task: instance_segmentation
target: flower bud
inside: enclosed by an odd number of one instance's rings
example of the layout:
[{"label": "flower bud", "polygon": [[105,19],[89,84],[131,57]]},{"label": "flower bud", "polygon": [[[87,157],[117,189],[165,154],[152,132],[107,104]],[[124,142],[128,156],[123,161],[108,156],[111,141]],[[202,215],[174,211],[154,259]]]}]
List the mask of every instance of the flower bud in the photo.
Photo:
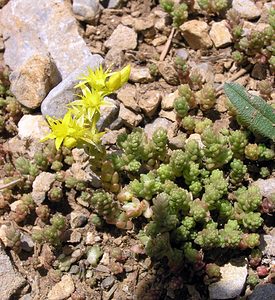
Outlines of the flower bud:
[{"label": "flower bud", "polygon": [[121,76],[120,72],[116,72],[111,76],[110,77],[107,83],[106,84],[107,87],[110,92],[112,92],[118,89],[122,86],[121,81]]},{"label": "flower bud", "polygon": [[64,140],[63,145],[66,147],[70,149],[76,146],[77,142],[77,140],[75,138],[71,137],[66,137]]}]

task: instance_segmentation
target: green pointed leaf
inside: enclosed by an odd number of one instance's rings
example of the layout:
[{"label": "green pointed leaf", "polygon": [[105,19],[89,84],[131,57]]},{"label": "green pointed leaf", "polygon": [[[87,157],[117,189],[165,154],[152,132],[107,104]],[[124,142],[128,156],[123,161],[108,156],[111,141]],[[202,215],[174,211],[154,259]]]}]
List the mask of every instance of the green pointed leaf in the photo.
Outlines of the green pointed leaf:
[{"label": "green pointed leaf", "polygon": [[237,111],[238,117],[241,123],[254,133],[256,133],[265,137],[275,140],[275,111],[265,100],[260,97],[251,95],[247,93],[244,87],[236,83],[225,83],[224,90],[226,95]]}]

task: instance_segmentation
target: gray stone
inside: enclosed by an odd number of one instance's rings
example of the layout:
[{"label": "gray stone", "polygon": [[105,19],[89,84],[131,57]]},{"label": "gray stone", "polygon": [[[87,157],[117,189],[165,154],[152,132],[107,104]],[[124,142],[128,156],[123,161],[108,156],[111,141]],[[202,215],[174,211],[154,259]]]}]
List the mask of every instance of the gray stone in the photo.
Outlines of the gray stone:
[{"label": "gray stone", "polygon": [[275,285],[273,284],[264,284],[262,285],[257,285],[252,294],[248,296],[248,300],[274,300],[275,298]]},{"label": "gray stone", "polygon": [[18,124],[18,136],[22,139],[40,140],[44,137],[50,132],[49,127],[45,119],[42,115],[24,115],[20,120]]},{"label": "gray stone", "polygon": [[72,265],[69,272],[71,273],[69,274],[75,274],[79,273],[80,269],[80,267],[76,265]]},{"label": "gray stone", "polygon": [[85,149],[78,149],[76,148],[72,150],[72,154],[75,161],[67,172],[69,173],[69,176],[73,176],[80,180],[87,181],[94,187],[97,188],[101,187],[101,180],[99,176],[91,170],[91,167],[89,163],[88,166],[86,162],[87,162],[89,158],[89,157],[84,150]]},{"label": "gray stone", "polygon": [[247,273],[247,262],[245,258],[239,258],[241,259],[232,260],[227,264],[221,267],[220,270],[222,275],[221,279],[217,282],[213,283],[209,285],[209,295],[210,299],[229,299],[234,298],[240,295],[244,287],[246,281]]},{"label": "gray stone", "polygon": [[34,242],[31,236],[27,234],[23,233],[20,240],[21,242],[21,246],[22,250],[27,251],[25,252],[29,252],[33,251],[34,246]]},{"label": "gray stone", "polygon": [[176,49],[176,55],[185,60],[187,60],[189,56],[189,54],[188,50],[184,48],[179,48],[181,49]]},{"label": "gray stone", "polygon": [[58,118],[63,117],[67,110],[66,105],[74,100],[76,91],[74,87],[79,81],[79,77],[84,74],[87,74],[87,68],[89,67],[92,69],[98,68],[97,67],[104,62],[103,61],[102,57],[98,55],[92,55],[85,61],[83,65],[75,70],[66,78],[59,84],[53,89],[49,93],[42,103],[41,108],[42,114],[45,115],[53,116]]},{"label": "gray stone", "polygon": [[75,288],[74,283],[71,276],[69,275],[65,275],[60,279],[62,280],[53,286],[53,287],[48,294],[48,300],[61,300],[66,299],[74,292]]},{"label": "gray stone", "polygon": [[152,138],[153,134],[154,133],[156,129],[161,128],[168,129],[172,124],[172,122],[164,118],[157,118],[151,123],[145,125],[144,131],[150,139]]},{"label": "gray stone", "polygon": [[5,253],[4,249],[3,249],[0,244],[0,282],[1,282],[0,286],[0,290],[1,300],[7,300],[11,299],[13,295],[23,287],[27,283],[25,279],[23,278],[21,274],[16,271],[15,270],[10,260],[9,256]]},{"label": "gray stone", "polygon": [[119,116],[122,120],[125,125],[131,128],[136,127],[142,120],[142,116],[138,114],[136,114],[130,110],[128,109],[121,103],[120,106]]},{"label": "gray stone", "polygon": [[261,10],[255,5],[254,1],[248,0],[233,0],[232,3],[232,8],[237,11],[238,15],[242,18],[248,19],[249,20],[254,19],[261,16]]},{"label": "gray stone", "polygon": [[25,295],[20,298],[19,300],[32,300],[33,298],[31,293],[29,293]]},{"label": "gray stone", "polygon": [[85,22],[89,23],[95,20],[96,16],[98,15],[100,11],[100,7],[99,0],[73,0],[73,4],[72,8],[75,15],[76,14],[77,19],[78,19],[81,21],[85,21]]},{"label": "gray stone", "polygon": [[46,172],[41,172],[35,179],[32,185],[33,190],[31,194],[34,201],[37,205],[38,205],[42,204],[45,199],[46,195],[46,193],[50,190],[51,186],[55,180],[55,174]]},{"label": "gray stone", "polygon": [[123,120],[119,117],[111,124],[110,125],[110,130],[117,130],[123,127]]},{"label": "gray stone", "polygon": [[57,69],[54,63],[50,57],[46,55],[37,54],[32,56],[26,61],[18,68],[10,74],[11,88],[12,92],[20,103],[29,108],[34,109],[40,106],[41,103],[44,99],[51,89],[59,83],[61,79]]},{"label": "gray stone", "polygon": [[39,0],[10,0],[8,4],[3,8],[0,14],[0,18],[3,28],[3,34],[6,49],[4,57],[6,63],[14,70],[21,66],[21,64],[34,54],[41,53],[49,53],[62,77],[63,80],[80,65],[83,65],[91,56],[90,50],[86,45],[84,41],[78,32],[78,27],[70,8],[63,0],[53,0],[49,1]]},{"label": "gray stone", "polygon": [[136,32],[132,29],[126,26],[119,24],[107,41],[104,43],[105,47],[110,48],[114,48],[122,50],[132,50],[136,48],[137,44],[137,36]]},{"label": "gray stone", "polygon": [[108,5],[107,7],[110,8],[119,8],[121,5],[123,1],[121,0],[109,0]]},{"label": "gray stone", "polygon": [[208,33],[209,29],[209,27],[206,22],[198,20],[193,20],[185,22],[182,26],[181,24],[180,29],[184,38],[185,38],[190,47],[196,50],[199,49],[204,49],[212,47],[212,42],[210,38]]},{"label": "gray stone", "polygon": [[102,281],[101,285],[103,289],[108,289],[113,285],[115,281],[115,277],[113,276],[109,276],[107,277]]},{"label": "gray stone", "polygon": [[99,121],[97,123],[97,127],[99,131],[103,131],[105,128],[109,127],[112,122],[115,121],[118,116],[119,110],[119,103],[116,101],[110,98],[106,97],[106,100],[111,104],[108,106],[102,106],[100,109],[100,113],[101,113]]}]

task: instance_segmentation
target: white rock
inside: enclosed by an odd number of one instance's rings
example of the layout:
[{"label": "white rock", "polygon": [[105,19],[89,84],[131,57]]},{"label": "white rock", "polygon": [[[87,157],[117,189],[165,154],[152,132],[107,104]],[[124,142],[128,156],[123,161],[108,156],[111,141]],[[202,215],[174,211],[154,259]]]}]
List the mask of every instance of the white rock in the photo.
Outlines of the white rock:
[{"label": "white rock", "polygon": [[220,22],[214,22],[209,33],[209,35],[213,42],[216,48],[224,47],[231,43],[232,41],[232,36],[228,28],[227,23],[226,21],[222,21]]},{"label": "white rock", "polygon": [[33,190],[31,194],[34,201],[38,206],[40,204],[45,200],[46,194],[50,189],[52,184],[55,180],[55,174],[46,172],[41,172],[35,179],[32,185]]},{"label": "white rock", "polygon": [[126,26],[119,24],[107,41],[104,43],[105,47],[110,48],[115,48],[121,50],[126,50],[135,49],[137,45],[137,36],[136,32],[132,29]]},{"label": "white rock", "polygon": [[242,291],[245,284],[248,271],[247,270],[247,260],[244,258],[239,258],[241,259],[232,260],[227,264],[221,267],[220,270],[222,275],[221,279],[217,282],[213,283],[209,285],[209,293],[210,299],[229,299],[234,298],[240,295]]},{"label": "white rock", "polygon": [[261,14],[261,10],[255,5],[254,1],[248,0],[233,0],[232,3],[232,8],[237,11],[238,15],[243,18],[250,20],[250,19],[254,19],[260,16]]},{"label": "white rock", "polygon": [[273,228],[269,234],[262,235],[261,238],[261,243],[259,247],[262,251],[264,255],[266,255],[271,256],[275,258],[275,228]]},{"label": "white rock", "polygon": [[273,193],[274,195],[275,191],[275,178],[271,178],[267,179],[259,179],[252,184],[258,186],[260,190],[263,197],[270,198]]},{"label": "white rock", "polygon": [[48,294],[48,300],[61,300],[66,299],[74,292],[75,288],[74,283],[71,276],[69,275],[65,275],[60,279],[62,280],[53,286],[53,287]]},{"label": "white rock", "polygon": [[186,21],[182,26],[181,24],[180,29],[184,38],[185,38],[190,47],[196,50],[199,49],[203,49],[212,47],[212,42],[210,38],[208,33],[209,29],[209,27],[206,22],[197,20]]},{"label": "white rock", "polygon": [[27,139],[27,138],[39,140],[46,136],[50,131],[48,124],[44,117],[41,115],[24,115],[20,120],[18,124],[18,136],[22,139]]}]

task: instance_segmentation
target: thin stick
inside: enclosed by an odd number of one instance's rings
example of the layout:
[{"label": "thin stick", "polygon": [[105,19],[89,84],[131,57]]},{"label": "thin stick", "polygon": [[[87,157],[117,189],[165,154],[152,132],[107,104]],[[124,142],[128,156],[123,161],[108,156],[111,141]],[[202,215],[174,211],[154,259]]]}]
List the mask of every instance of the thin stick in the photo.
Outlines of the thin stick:
[{"label": "thin stick", "polygon": [[21,181],[22,181],[22,178],[17,178],[19,179],[16,179],[6,184],[0,186],[0,191],[4,189],[8,188],[15,185]]},{"label": "thin stick", "polygon": [[160,57],[159,61],[163,61],[165,58],[169,50],[175,31],[175,28],[173,27],[167,41],[163,50],[160,56]]},{"label": "thin stick", "polygon": [[[227,81],[228,82],[232,82],[236,80],[241,77],[241,76],[245,74],[250,70],[252,66],[250,65],[246,68],[244,68],[240,70],[236,73],[231,76]],[[223,88],[224,83],[221,84],[221,85],[217,87],[216,91],[218,92],[222,90]]]}]

